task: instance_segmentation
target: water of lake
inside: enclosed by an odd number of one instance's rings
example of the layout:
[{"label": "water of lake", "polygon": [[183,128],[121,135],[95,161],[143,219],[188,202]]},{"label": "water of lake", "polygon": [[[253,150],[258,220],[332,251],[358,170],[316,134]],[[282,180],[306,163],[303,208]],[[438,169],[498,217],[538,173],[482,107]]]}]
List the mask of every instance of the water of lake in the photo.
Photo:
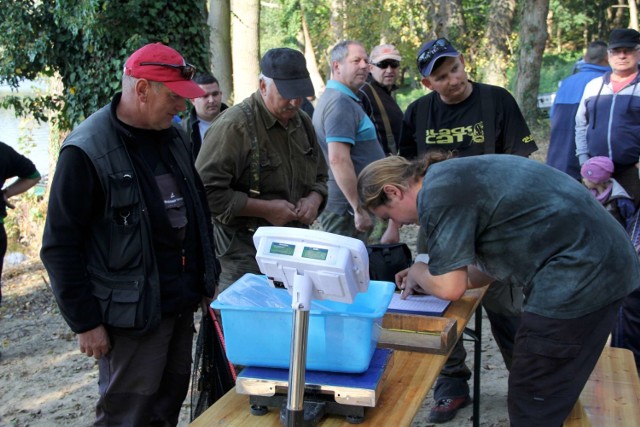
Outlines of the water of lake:
[{"label": "water of lake", "polygon": [[23,118],[16,118],[14,112],[11,110],[0,109],[0,140],[13,148],[33,161],[41,175],[48,175],[49,163],[48,147],[50,126],[46,123],[38,125],[34,120],[30,121]]},{"label": "water of lake", "polygon": [[[48,123],[38,124],[34,119],[16,118],[13,110],[0,109],[0,140],[13,148],[33,161],[41,175],[46,175],[49,171],[49,164],[48,145],[49,141],[50,127]],[[20,94],[30,94],[37,89],[41,90],[46,87],[46,83],[38,81],[39,82],[26,82],[20,85]],[[11,90],[6,86],[0,86],[0,96],[11,94]]]}]

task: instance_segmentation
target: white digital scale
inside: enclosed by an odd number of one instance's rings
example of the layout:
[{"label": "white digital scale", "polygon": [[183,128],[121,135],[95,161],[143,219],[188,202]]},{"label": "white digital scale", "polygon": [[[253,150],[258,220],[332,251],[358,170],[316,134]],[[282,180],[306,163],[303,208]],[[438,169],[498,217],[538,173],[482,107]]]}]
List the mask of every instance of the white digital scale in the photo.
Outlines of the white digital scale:
[{"label": "white digital scale", "polygon": [[251,411],[255,416],[265,414],[270,406],[281,408],[280,421],[287,426],[315,425],[326,413],[345,415],[348,422],[359,423],[364,420],[364,407],[375,406],[385,371],[391,364],[392,350],[376,349],[368,370],[360,374],[352,374],[310,371],[308,381],[305,381],[306,356],[309,314],[312,299],[352,303],[357,293],[367,291],[369,283],[368,255],[365,244],[357,239],[320,231],[286,227],[259,227],[253,236],[254,244],[257,250],[256,259],[261,271],[274,287],[286,288],[292,297],[293,318],[290,365],[288,369],[246,367],[238,376],[236,383],[236,392],[250,395]]}]

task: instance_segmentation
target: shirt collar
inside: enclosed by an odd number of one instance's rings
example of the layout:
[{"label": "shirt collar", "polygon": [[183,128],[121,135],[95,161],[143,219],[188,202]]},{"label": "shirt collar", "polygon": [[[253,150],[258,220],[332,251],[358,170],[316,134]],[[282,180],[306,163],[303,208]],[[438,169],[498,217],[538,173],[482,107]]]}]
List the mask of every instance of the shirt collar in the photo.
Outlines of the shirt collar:
[{"label": "shirt collar", "polygon": [[356,102],[360,102],[360,101],[356,94],[355,94],[345,85],[337,81],[333,80],[329,80],[327,83],[326,87],[329,88],[337,90],[344,94],[349,96],[355,100]]},{"label": "shirt collar", "polygon": [[[270,129],[277,124],[280,124],[281,127],[285,128],[272,113],[268,110],[266,106],[259,90],[252,95],[256,103],[259,114],[263,121],[267,129]],[[291,120],[290,118],[287,128],[290,126],[299,126],[301,122],[299,111]]]}]

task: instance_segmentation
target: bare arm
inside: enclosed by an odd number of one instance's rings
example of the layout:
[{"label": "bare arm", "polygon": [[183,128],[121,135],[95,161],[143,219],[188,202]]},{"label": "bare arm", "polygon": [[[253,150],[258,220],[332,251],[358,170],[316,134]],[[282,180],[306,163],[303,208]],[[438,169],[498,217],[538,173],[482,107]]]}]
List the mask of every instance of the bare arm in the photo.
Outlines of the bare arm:
[{"label": "bare arm", "polygon": [[22,193],[26,191],[32,187],[37,184],[40,178],[19,178],[3,189],[2,192],[6,205],[11,208],[15,207],[7,201],[9,198]]},{"label": "bare arm", "polygon": [[482,272],[476,267],[472,266],[462,267],[451,272],[435,276],[431,274],[427,264],[420,262],[416,262],[412,267],[396,275],[396,282],[402,291],[402,298],[406,298],[409,295],[415,292],[416,288],[420,288],[425,292],[443,299],[454,301],[460,299],[467,289],[482,287],[496,280]]},{"label": "bare arm", "polygon": [[415,289],[419,287],[427,293],[443,299],[454,301],[460,299],[467,289],[468,281],[467,268],[463,267],[454,271],[437,276],[432,275],[429,270],[427,264],[421,263],[416,263],[409,268],[406,275],[403,279],[399,287],[403,290],[401,296],[404,298],[413,293]]},{"label": "bare arm", "polygon": [[338,142],[333,142],[328,144],[328,161],[337,183],[354,212],[354,219],[356,228],[361,231],[366,231],[372,227],[372,221],[368,213],[360,209],[359,206],[357,191],[357,178],[350,154],[351,148],[349,144]]}]

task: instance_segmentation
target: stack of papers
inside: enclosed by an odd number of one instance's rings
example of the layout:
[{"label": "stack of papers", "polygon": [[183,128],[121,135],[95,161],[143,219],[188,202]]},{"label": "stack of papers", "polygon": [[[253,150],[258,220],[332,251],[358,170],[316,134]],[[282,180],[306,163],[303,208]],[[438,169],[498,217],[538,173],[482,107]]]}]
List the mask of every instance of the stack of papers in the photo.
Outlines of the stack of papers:
[{"label": "stack of papers", "polygon": [[390,304],[387,310],[388,312],[434,316],[442,316],[444,312],[451,302],[431,295],[410,295],[405,300],[401,299],[399,293],[394,293]]}]

